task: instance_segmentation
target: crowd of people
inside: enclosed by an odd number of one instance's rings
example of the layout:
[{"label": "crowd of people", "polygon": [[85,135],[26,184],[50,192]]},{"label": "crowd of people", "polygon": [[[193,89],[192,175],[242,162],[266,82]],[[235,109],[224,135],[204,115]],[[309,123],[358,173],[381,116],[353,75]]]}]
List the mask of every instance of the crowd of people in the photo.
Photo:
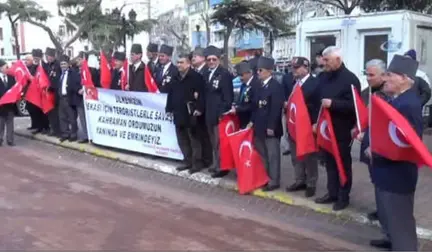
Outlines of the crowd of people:
[{"label": "crowd of people", "polygon": [[[207,168],[213,178],[225,177],[229,172],[220,170],[219,119],[226,114],[234,114],[238,116],[241,128],[254,128],[254,147],[262,158],[270,180],[261,190],[272,191],[281,188],[281,139],[287,137],[290,144],[291,156],[295,177],[293,182],[286,191],[305,191],[305,197],[313,197],[316,192],[319,160],[325,166],[327,174],[327,193],[314,201],[319,204],[333,204],[333,210],[338,211],[349,206],[352,183],[352,168],[351,147],[354,140],[361,141],[361,160],[368,165],[376,193],[377,212],[369,214],[370,219],[379,219],[385,235],[384,239],[371,241],[372,246],[396,250],[417,250],[417,240],[413,213],[414,197],[418,174],[416,164],[394,161],[370,154],[368,130],[354,139],[353,132],[357,121],[351,86],[361,92],[360,80],[345,66],[340,48],[330,46],[317,55],[315,73],[311,73],[311,61],[304,57],[295,57],[292,61],[291,71],[284,76],[281,84],[273,76],[275,60],[262,56],[235,65],[235,75],[239,76],[242,82],[238,97],[233,94],[233,74],[221,64],[222,51],[217,47],[198,48],[189,54],[179,55],[176,62],[172,62],[173,48],[167,45],[160,46],[150,43],[146,50],[148,62],[143,62],[143,50],[140,44],[131,45],[129,64],[125,52],[114,52],[111,89],[140,92],[148,92],[148,86],[144,78],[146,67],[150,71],[159,91],[167,94],[166,112],[173,115],[179,145],[184,157],[183,164],[176,169],[193,174]],[[29,129],[35,134],[47,134],[58,137],[60,141],[71,141],[88,142],[83,99],[84,89],[79,71],[84,59],[88,63],[94,85],[101,88],[97,55],[81,52],[75,66],[67,55],[56,56],[56,50],[47,47],[44,61],[42,50],[36,49],[24,60],[31,74],[35,75],[37,66],[41,65],[51,81],[47,91],[55,94],[57,106],[46,115],[38,107],[28,104],[32,124]],[[427,77],[419,75],[415,52],[411,50],[403,56],[396,55],[387,69],[383,60],[375,59],[368,62],[365,71],[370,88],[362,92],[363,101],[368,102],[370,93],[377,94],[386,100],[409,120],[421,137],[422,131],[422,107],[429,100],[431,93]],[[296,153],[296,141],[287,132],[282,118],[287,108],[289,98],[296,84],[301,86],[312,126],[315,131],[320,108],[327,108],[330,112],[342,162],[348,180],[342,187],[334,156],[326,152],[316,152],[298,160]],[[7,127],[7,143],[13,146],[13,106],[1,106],[0,111],[0,144]],[[13,77],[7,75],[7,64],[0,60],[0,97],[14,84]],[[85,136],[78,140],[78,119]],[[126,83],[121,83],[126,73],[128,78]]]}]

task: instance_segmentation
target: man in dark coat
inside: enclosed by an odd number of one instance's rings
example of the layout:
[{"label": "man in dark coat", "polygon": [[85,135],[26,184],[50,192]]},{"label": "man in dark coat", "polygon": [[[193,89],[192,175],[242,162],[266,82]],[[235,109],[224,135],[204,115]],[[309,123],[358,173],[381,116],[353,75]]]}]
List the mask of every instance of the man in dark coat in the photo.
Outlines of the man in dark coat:
[{"label": "man in dark coat", "polygon": [[[395,161],[388,159],[376,154],[372,154],[369,147],[365,150],[365,154],[372,159],[371,166],[371,176],[375,186],[377,207],[378,215],[381,226],[386,237],[380,240],[372,240],[370,244],[375,247],[388,249],[394,251],[418,251],[417,241],[416,224],[414,214],[415,193],[418,180],[418,167],[415,163],[403,161]],[[384,91],[394,97],[390,103],[410,124],[421,139],[423,131],[422,110],[421,103],[413,86],[415,81],[415,76],[418,66],[418,62],[400,55],[395,55],[390,64],[387,71],[386,80]],[[369,130],[364,137],[365,141],[369,140]],[[380,139],[371,139],[371,141],[380,141]]]},{"label": "man in dark coat", "polygon": [[170,88],[167,99],[166,112],[172,113],[174,117],[174,122],[176,129],[178,143],[184,156],[184,164],[176,169],[179,171],[189,170],[190,175],[203,169],[201,150],[201,144],[197,129],[197,117],[201,116],[204,110],[204,94],[205,82],[203,77],[191,68],[191,61],[188,55],[180,55],[177,64],[180,75],[178,82]]},{"label": "man in dark coat", "polygon": [[316,199],[316,203],[321,204],[325,204],[334,203],[333,210],[338,211],[346,208],[349,204],[349,196],[352,185],[352,165],[351,148],[352,138],[351,131],[354,127],[356,122],[356,117],[351,85],[353,85],[357,90],[361,90],[360,82],[356,76],[346,68],[342,60],[342,54],[340,48],[332,46],[325,49],[323,54],[325,65],[325,70],[319,78],[319,83],[323,107],[328,108],[331,116],[334,130],[347,180],[344,186],[340,186],[340,180],[336,162],[334,158],[330,153],[326,153],[325,159],[327,175],[327,185],[328,193],[323,197]]},{"label": "man in dark coat", "polygon": [[79,93],[82,87],[81,84],[81,79],[79,73],[75,71],[70,68],[70,60],[68,56],[62,55],[60,58],[60,62],[62,71],[58,85],[57,90],[59,98],[59,112],[60,120],[61,136],[60,141],[63,142],[67,140],[72,142],[77,140],[78,127],[77,122],[77,112],[76,107],[81,101],[82,103],[82,98]]},{"label": "man in dark coat", "polygon": [[[295,183],[288,187],[286,190],[290,192],[296,191],[305,190],[305,197],[311,197],[315,195],[316,189],[316,184],[318,177],[318,170],[317,153],[310,153],[301,160],[297,160],[296,143],[290,135],[289,140],[292,154],[291,157],[294,168],[295,179]],[[297,84],[301,86],[305,102],[308,110],[308,114],[311,122],[311,126],[316,123],[320,107],[320,94],[318,88],[318,81],[310,72],[310,64],[309,60],[303,57],[296,57],[296,58],[292,65],[293,71],[293,75],[296,80]],[[300,138],[299,141],[303,141]]]},{"label": "man in dark coat", "polygon": [[220,154],[219,129],[218,127],[219,121],[222,115],[231,109],[233,101],[233,89],[232,76],[229,71],[220,65],[221,51],[220,49],[214,46],[210,46],[206,48],[204,52],[209,70],[204,76],[206,81],[205,108],[205,114],[207,127],[213,151],[213,163],[209,170],[214,178],[227,176],[228,172],[220,170]]},{"label": "man in dark coat", "polygon": [[164,44],[160,46],[159,55],[159,60],[160,66],[157,72],[155,80],[159,89],[160,93],[168,93],[170,86],[174,85],[178,80],[179,74],[177,69],[171,61],[172,56],[174,48],[170,46]]},{"label": "man in dark coat", "polygon": [[[14,118],[16,106],[15,104],[6,104],[0,106],[0,146],[2,146],[5,132],[6,128],[6,138],[8,146],[14,146]],[[0,98],[9,90],[14,86],[15,82],[14,77],[7,74],[8,70],[8,65],[4,60],[0,60]]]},{"label": "man in dark coat", "polygon": [[[212,149],[205,118],[205,112],[203,115],[199,116],[197,121],[198,125],[197,129],[199,132],[202,150],[202,160],[204,167],[208,167],[212,165],[213,159],[213,149]],[[204,53],[204,49],[197,47],[192,53],[192,61],[193,69],[202,75],[203,77],[207,75],[208,69]],[[203,83],[206,85],[206,82]]]},{"label": "man in dark coat", "polygon": [[126,86],[126,90],[132,91],[143,92],[148,92],[144,77],[145,67],[146,67],[144,63],[142,61],[142,53],[143,53],[141,44],[133,44],[131,48],[131,56],[130,54],[131,63],[129,66],[128,78],[129,80],[127,85]]},{"label": "man in dark coat", "polygon": [[48,92],[54,93],[56,97],[55,98],[55,106],[48,114],[48,118],[50,125],[51,131],[49,135],[52,136],[60,137],[59,115],[58,112],[59,98],[57,90],[57,86],[59,81],[62,70],[61,70],[59,62],[55,59],[56,49],[47,47],[45,53],[46,58],[46,62],[47,63],[43,62],[43,67],[48,77],[50,82],[50,86],[48,88]]},{"label": "man in dark coat", "polygon": [[122,76],[126,74],[125,71],[124,67],[124,63],[126,59],[126,54],[123,52],[116,51],[113,56],[114,62],[114,69],[112,70],[112,74],[111,89],[116,90],[122,90]]},{"label": "man in dark coat", "polygon": [[[40,129],[40,119],[38,122],[37,118],[36,118],[40,109],[35,105],[29,102],[26,102],[26,110],[28,111],[31,121],[31,125],[27,129],[31,131]],[[33,62],[33,59],[32,55],[27,55],[25,58],[25,64],[31,75],[34,76],[36,72],[36,67]],[[23,97],[25,97],[27,93],[31,83],[31,80],[27,80],[27,82],[23,89]]]},{"label": "man in dark coat", "polygon": [[149,61],[148,60],[147,66],[152,74],[153,77],[155,77],[159,67],[160,67],[158,53],[158,45],[153,43],[149,43],[147,47],[147,57]]},{"label": "man in dark coat", "polygon": [[240,77],[242,84],[240,90],[240,94],[238,99],[233,106],[230,113],[237,114],[240,121],[240,128],[245,128],[251,121],[251,115],[253,107],[253,98],[257,93],[261,86],[261,82],[259,81],[258,77],[254,76],[252,69],[249,63],[245,62],[240,62],[236,67],[236,72]]},{"label": "man in dark coat", "polygon": [[256,96],[254,96],[254,109],[252,115],[252,122],[254,130],[254,146],[262,159],[270,179],[269,183],[263,187],[263,191],[272,191],[278,189],[280,186],[280,171],[281,166],[280,145],[280,139],[283,133],[282,121],[281,117],[284,100],[284,94],[282,85],[272,78],[272,72],[274,68],[274,60],[266,57],[260,57],[257,64],[259,78],[261,81],[261,86]]}]

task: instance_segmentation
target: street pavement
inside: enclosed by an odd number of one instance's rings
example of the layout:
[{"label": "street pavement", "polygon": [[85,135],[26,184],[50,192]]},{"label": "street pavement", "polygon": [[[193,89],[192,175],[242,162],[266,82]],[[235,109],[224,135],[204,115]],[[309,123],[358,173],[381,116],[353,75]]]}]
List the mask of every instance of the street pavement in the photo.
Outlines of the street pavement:
[{"label": "street pavement", "polygon": [[[1,147],[0,206],[0,250],[7,250],[146,250],[186,250],[190,251],[231,250],[259,250],[338,251],[351,251],[368,250],[367,241],[380,236],[376,228],[341,219],[335,218],[309,210],[251,196],[239,196],[235,192],[174,176],[136,167],[117,161],[96,157],[80,152],[17,136],[15,147]],[[432,248],[429,242],[421,241],[421,248],[427,250]]]},{"label": "street pavement", "polygon": [[[351,196],[351,204],[348,210],[341,212],[364,223],[368,223],[363,216],[368,212],[375,209],[373,187],[370,181],[368,170],[366,166],[358,161],[359,151],[359,145],[356,141],[353,145],[353,174],[354,178]],[[422,168],[420,172],[419,181],[416,194],[415,210],[415,214],[417,221],[418,229],[417,231],[420,237],[432,240],[432,216],[429,211],[432,203],[431,195],[429,192],[432,188],[432,172],[427,168]],[[145,167],[149,167],[156,163],[159,171],[166,172],[168,166],[173,168],[177,163],[173,161],[150,156],[121,151],[111,150],[115,159],[133,159],[133,163],[139,164]],[[299,205],[313,208],[322,212],[331,212],[329,205],[327,209],[315,205],[314,206],[313,199],[304,199],[303,193],[285,193],[281,190],[274,198],[284,203],[291,203],[299,201],[305,201]],[[283,187],[287,186],[293,182],[293,168],[290,161],[290,156],[283,156],[282,165],[282,183]],[[325,194],[326,175],[324,167],[320,167],[317,193],[317,197]],[[22,135],[29,134],[24,131],[29,122],[27,118],[16,118],[16,132]],[[432,136],[424,135],[424,141],[428,147],[432,147]],[[234,183],[235,179],[234,173],[226,181]],[[205,183],[211,184],[213,180],[205,179]],[[279,200],[281,198],[287,198],[288,196],[289,200]],[[52,143],[56,140],[50,140]],[[182,174],[175,174],[182,176]]]}]

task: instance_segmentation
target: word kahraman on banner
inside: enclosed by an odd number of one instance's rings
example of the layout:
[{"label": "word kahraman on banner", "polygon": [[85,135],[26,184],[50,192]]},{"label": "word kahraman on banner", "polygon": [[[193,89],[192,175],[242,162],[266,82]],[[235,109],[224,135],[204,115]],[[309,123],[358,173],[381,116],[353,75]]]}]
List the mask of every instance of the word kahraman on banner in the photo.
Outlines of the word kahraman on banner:
[{"label": "word kahraman on banner", "polygon": [[167,95],[141,92],[129,92],[104,89],[86,89],[85,100],[85,107],[87,126],[89,138],[96,144],[147,154],[175,159],[182,160],[183,156],[177,142],[177,138],[172,116],[165,114],[165,108]]}]

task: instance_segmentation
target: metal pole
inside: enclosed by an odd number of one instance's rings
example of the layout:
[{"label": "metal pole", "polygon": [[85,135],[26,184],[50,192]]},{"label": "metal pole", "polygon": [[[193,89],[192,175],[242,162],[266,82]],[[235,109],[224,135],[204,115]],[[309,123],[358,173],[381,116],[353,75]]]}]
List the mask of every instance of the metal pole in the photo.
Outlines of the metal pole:
[{"label": "metal pole", "polygon": [[124,51],[127,52],[126,43],[126,20],[124,16],[122,18],[122,23],[123,39]]}]

